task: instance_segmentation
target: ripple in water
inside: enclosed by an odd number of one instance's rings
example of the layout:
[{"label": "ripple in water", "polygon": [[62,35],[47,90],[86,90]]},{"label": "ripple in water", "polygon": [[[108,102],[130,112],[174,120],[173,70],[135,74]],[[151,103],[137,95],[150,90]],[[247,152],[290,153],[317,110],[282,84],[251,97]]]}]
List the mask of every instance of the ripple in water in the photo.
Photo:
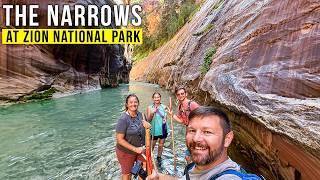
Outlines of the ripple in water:
[{"label": "ripple in water", "polygon": [[[136,93],[140,99],[140,111],[145,112],[148,105],[152,103],[151,97],[154,91],[159,91],[162,95],[162,100],[164,104],[168,104],[170,93],[152,84],[134,82],[127,85],[122,85],[118,88],[112,89],[107,89],[56,99],[15,105],[4,108],[0,108],[0,179],[110,179],[119,179],[120,175],[120,170],[115,153],[115,126],[120,115],[123,111],[123,103],[126,96],[130,93]],[[162,160],[162,166],[158,168],[162,173],[181,176],[185,165],[184,154],[185,147],[184,140],[184,128],[175,123],[175,143],[177,159],[177,171],[173,167],[173,156],[171,146],[171,134],[168,138],[165,144]],[[157,145],[153,153],[157,155]]]}]

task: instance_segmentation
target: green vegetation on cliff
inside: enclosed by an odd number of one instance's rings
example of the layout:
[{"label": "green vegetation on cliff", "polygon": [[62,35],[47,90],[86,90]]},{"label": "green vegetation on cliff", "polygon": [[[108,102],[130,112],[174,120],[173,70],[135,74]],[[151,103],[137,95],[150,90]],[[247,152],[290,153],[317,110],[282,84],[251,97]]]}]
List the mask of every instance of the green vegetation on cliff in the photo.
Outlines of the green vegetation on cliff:
[{"label": "green vegetation on cliff", "polygon": [[216,49],[215,47],[211,47],[207,49],[204,59],[203,63],[201,67],[201,75],[203,76],[209,71],[211,63],[212,63],[212,58],[215,53],[216,53]]},{"label": "green vegetation on cliff", "polygon": [[[161,4],[162,8],[160,17],[160,21],[156,32],[148,35],[148,22],[144,21],[143,27],[144,31],[144,37],[142,45],[138,45],[134,47],[134,60],[137,61],[145,57],[152,51],[156,49],[173,37],[183,26],[187,21],[188,23],[190,17],[198,10],[199,5],[196,4],[195,0],[186,0],[179,3],[178,1],[174,0],[164,0]],[[147,15],[145,15],[144,18],[145,19]]]},{"label": "green vegetation on cliff", "polygon": [[11,103],[28,102],[32,101],[48,99],[52,97],[54,93],[56,93],[58,90],[56,88],[52,87],[43,87],[46,88],[38,91],[34,91],[33,93],[26,95],[24,95],[18,98],[12,98],[4,96],[0,96],[0,106],[2,100],[5,104],[7,103]]},{"label": "green vegetation on cliff", "polygon": [[34,92],[33,94],[26,96],[25,95],[22,99],[23,101],[36,100],[46,99],[51,98],[53,94],[57,91],[55,88],[52,87],[50,88],[49,89],[38,92]]}]

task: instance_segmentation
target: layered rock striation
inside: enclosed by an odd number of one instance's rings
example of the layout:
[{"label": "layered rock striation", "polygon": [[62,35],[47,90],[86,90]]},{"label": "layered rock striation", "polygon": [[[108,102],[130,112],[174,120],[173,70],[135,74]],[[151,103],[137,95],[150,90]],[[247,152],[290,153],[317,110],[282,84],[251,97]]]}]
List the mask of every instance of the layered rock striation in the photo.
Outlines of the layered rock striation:
[{"label": "layered rock striation", "polygon": [[[126,48],[120,45],[6,45],[0,44],[0,101],[4,102],[11,101],[17,101],[29,99],[33,97],[47,97],[45,96],[34,96],[39,93],[50,90],[51,94],[47,95],[51,97],[53,92],[68,93],[78,92],[103,87],[116,87],[120,82],[129,82],[129,74],[131,67],[131,61],[124,56]],[[113,4],[113,2],[108,0],[91,2],[87,1],[47,1],[45,2],[38,0],[29,1],[22,0],[14,2],[14,4],[40,4],[39,15],[38,19],[40,23],[40,27],[45,28],[47,23],[46,14],[46,8],[48,4],[52,3],[60,5],[65,4],[90,4],[95,3],[99,6],[105,4]],[[12,1],[0,1],[0,7],[3,4],[12,4]],[[0,8],[0,17],[3,18],[4,12],[3,8]],[[0,28],[5,28],[2,23]],[[4,23],[4,18],[0,21]],[[117,28],[112,23],[113,28]]]},{"label": "layered rock striation", "polygon": [[[134,80],[142,80],[159,84],[169,89],[182,85],[187,86],[189,93],[202,104],[216,105],[224,108],[229,114],[233,122],[237,138],[234,146],[237,151],[233,151],[233,157],[246,164],[250,164],[252,169],[261,173],[269,179],[317,179],[320,175],[320,119],[320,27],[319,23],[320,7],[319,1],[313,0],[309,1],[303,0],[292,1],[288,0],[279,1],[273,0],[258,1],[244,0],[216,0],[204,2],[199,10],[193,17],[177,34],[174,38],[133,67],[130,78]],[[213,50],[214,54],[208,57],[208,52]],[[204,64],[209,64],[209,68],[205,69]],[[241,156],[251,159],[248,163],[248,159],[244,160]]]}]

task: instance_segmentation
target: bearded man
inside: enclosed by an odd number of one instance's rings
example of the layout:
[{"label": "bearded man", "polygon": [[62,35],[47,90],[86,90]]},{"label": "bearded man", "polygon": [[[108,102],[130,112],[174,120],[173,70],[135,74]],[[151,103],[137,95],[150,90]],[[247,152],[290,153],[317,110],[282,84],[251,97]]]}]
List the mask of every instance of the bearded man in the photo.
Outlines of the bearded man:
[{"label": "bearded man", "polygon": [[[189,118],[189,124],[187,128],[186,139],[186,143],[188,148],[191,152],[191,157],[194,163],[186,168],[185,175],[182,179],[205,179],[215,179],[220,180],[224,179],[233,180],[237,180],[242,179],[238,176],[233,174],[226,174],[218,175],[227,170],[233,170],[240,171],[240,167],[237,163],[233,161],[228,157],[227,150],[231,143],[234,136],[233,132],[231,129],[231,124],[226,114],[220,110],[210,107],[200,107],[190,112]],[[219,178],[214,176],[219,175]]]},{"label": "bearded man", "polygon": [[[225,113],[212,107],[205,107],[201,106],[189,113],[189,123],[187,127],[186,138],[186,144],[191,153],[191,156],[193,163],[189,164],[185,169],[185,175],[179,180],[239,180],[243,179],[258,180],[263,180],[263,176],[258,176],[254,174],[248,174],[243,171],[238,164],[230,159],[228,155],[227,150],[233,139],[234,135],[231,127],[231,123]],[[155,180],[159,179],[172,180],[177,178],[160,175],[154,173],[147,178],[149,180]]]}]

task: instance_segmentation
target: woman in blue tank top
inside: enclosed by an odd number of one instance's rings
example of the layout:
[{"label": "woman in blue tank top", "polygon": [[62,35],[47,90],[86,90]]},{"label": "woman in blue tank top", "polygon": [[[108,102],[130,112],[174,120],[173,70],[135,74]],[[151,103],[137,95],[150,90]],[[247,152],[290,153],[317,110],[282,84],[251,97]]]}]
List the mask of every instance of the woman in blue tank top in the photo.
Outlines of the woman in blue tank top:
[{"label": "woman in blue tank top", "polygon": [[167,111],[168,107],[162,104],[161,103],[161,97],[160,93],[156,92],[152,95],[152,96],[154,103],[147,108],[148,121],[152,123],[151,124],[152,128],[150,132],[152,136],[153,141],[152,144],[153,145],[152,150],[153,150],[159,138],[158,149],[157,159],[159,163],[161,161],[161,157],[163,150],[164,143],[167,136],[168,131],[167,116]]}]

